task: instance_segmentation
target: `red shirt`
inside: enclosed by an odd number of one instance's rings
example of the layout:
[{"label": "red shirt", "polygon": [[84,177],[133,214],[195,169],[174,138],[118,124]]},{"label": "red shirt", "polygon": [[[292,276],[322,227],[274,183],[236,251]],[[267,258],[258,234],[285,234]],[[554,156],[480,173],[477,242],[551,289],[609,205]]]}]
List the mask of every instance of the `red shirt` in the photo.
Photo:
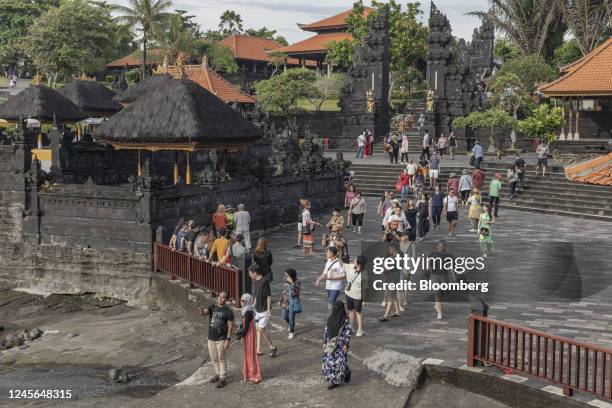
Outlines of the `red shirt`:
[{"label": "red shirt", "polygon": [[483,172],[478,170],[477,170],[473,172],[472,177],[473,186],[477,188],[480,188],[484,183],[485,176]]},{"label": "red shirt", "polygon": [[407,174],[403,174],[403,173],[398,177],[400,177],[400,181],[402,185],[402,186],[409,185],[410,176]]},{"label": "red shirt", "polygon": [[214,225],[216,230],[225,229],[227,228],[228,220],[225,214],[226,213],[214,213],[212,219]]},{"label": "red shirt", "polygon": [[459,183],[459,179],[455,177],[451,178],[449,178],[447,182],[447,190],[450,191],[451,189],[456,192],[460,191],[458,189]]}]

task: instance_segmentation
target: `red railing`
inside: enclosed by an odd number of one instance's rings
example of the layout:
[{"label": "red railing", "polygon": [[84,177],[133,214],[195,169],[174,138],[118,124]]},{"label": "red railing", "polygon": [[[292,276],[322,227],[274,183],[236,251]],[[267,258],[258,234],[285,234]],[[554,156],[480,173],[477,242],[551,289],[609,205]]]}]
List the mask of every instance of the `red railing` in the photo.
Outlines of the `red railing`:
[{"label": "red railing", "polygon": [[470,315],[468,324],[468,346],[467,365],[471,367],[478,361],[491,364],[503,369],[529,374],[563,386],[563,395],[569,396],[573,394],[573,390],[579,390],[594,394],[605,399],[612,399],[612,350],[567,338],[561,337],[477,315]]},{"label": "red railing", "polygon": [[225,291],[232,300],[238,301],[240,297],[240,279],[241,273],[239,269],[229,267],[220,265],[214,265],[209,262],[189,255],[183,252],[174,251],[168,246],[155,242],[154,251],[154,267],[155,271],[162,271],[168,273],[172,279],[178,278],[191,284],[207,289],[214,293],[218,293]]}]

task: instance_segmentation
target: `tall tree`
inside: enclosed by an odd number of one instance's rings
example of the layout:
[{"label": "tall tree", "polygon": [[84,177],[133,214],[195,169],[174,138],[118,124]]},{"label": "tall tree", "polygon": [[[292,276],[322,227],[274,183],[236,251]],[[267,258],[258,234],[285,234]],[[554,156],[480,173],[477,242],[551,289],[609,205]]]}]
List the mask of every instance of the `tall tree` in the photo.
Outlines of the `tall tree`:
[{"label": "tall tree", "polygon": [[202,34],[200,25],[194,21],[196,15],[188,15],[186,10],[178,9],[174,11],[180,16],[182,23],[182,27],[183,31],[190,32],[193,38],[196,39],[200,38],[204,35]]},{"label": "tall tree", "polygon": [[606,31],[609,27],[610,17],[606,9],[605,0],[559,0],[563,10],[564,18],[569,28],[575,36],[577,43],[583,55],[587,54],[596,47],[603,38]]},{"label": "tall tree", "polygon": [[157,26],[165,22],[170,15],[167,11],[172,7],[172,0],[129,0],[129,6],[115,5],[113,9],[122,14],[116,18],[122,22],[142,32],[143,50],[143,63],[142,76],[146,76],[147,62],[147,42],[150,36]]},{"label": "tall tree", "polygon": [[154,35],[167,55],[173,60],[181,53],[191,53],[194,46],[194,39],[191,32],[184,29],[183,20],[180,14],[175,14],[167,18],[168,20],[167,25],[159,25],[155,30]]},{"label": "tall tree", "polygon": [[21,60],[22,62],[24,56],[20,54],[21,49],[18,46],[19,42],[27,33],[29,27],[33,24],[34,20],[45,12],[51,7],[55,7],[59,6],[60,0],[41,0],[35,1],[13,0],[0,0],[0,65],[7,65],[11,67],[16,67]]},{"label": "tall tree", "polygon": [[552,59],[554,50],[563,40],[564,27],[562,21],[562,10],[558,1],[542,0],[489,0],[490,8],[488,12],[476,12],[470,13],[490,18],[496,28],[504,33],[508,39],[518,46],[522,53],[526,55],[535,54]]},{"label": "tall tree", "polygon": [[113,22],[109,8],[86,0],[65,0],[60,7],[51,8],[45,13],[35,20],[30,28],[27,36],[22,39],[20,47],[31,59],[36,67],[47,79],[50,86],[54,86],[59,76],[64,78],[84,72],[91,73],[102,70],[115,50],[114,36],[118,29],[117,25]]},{"label": "tall tree", "polygon": [[225,37],[233,35],[242,33],[243,29],[243,21],[241,16],[236,12],[232,10],[225,10],[220,17],[219,27],[221,34]]}]

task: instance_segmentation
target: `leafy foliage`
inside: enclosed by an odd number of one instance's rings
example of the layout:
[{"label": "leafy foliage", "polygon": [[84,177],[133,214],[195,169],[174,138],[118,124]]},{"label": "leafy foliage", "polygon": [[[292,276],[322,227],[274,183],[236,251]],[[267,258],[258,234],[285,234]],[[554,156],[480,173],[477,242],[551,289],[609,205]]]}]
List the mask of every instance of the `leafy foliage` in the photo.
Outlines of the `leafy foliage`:
[{"label": "leafy foliage", "polygon": [[525,84],[515,73],[509,72],[501,72],[495,76],[491,84],[491,88],[493,95],[492,99],[495,106],[513,114],[514,119],[518,119],[518,110],[531,104],[530,94],[527,89]]},{"label": "leafy foliage", "polygon": [[112,20],[109,8],[103,5],[99,5],[83,0],[67,0],[59,8],[51,8],[37,19],[30,28],[26,37],[22,39],[20,47],[31,59],[36,67],[49,81],[49,85],[53,86],[59,76],[64,78],[84,72],[90,73],[102,70],[107,62],[113,54],[114,42],[113,37],[117,28]]},{"label": "leafy foliage", "polygon": [[564,43],[555,50],[555,61],[558,66],[563,66],[575,61],[583,56],[577,41],[573,38],[564,42]]},{"label": "leafy foliage", "polygon": [[192,56],[200,61],[205,56],[208,58],[210,66],[215,70],[230,73],[237,73],[239,68],[236,62],[232,50],[226,46],[221,46],[216,43],[205,40],[195,40],[194,49]]},{"label": "leafy foliage", "polygon": [[33,24],[34,20],[45,12],[51,7],[55,7],[59,5],[59,0],[39,1],[35,2],[19,0],[2,0],[0,4],[0,65],[16,66],[18,62],[23,60],[22,50],[19,46],[20,41],[27,33],[29,27]]},{"label": "leafy foliage", "polygon": [[510,41],[506,39],[497,37],[495,40],[494,47],[494,59],[499,60],[503,63],[514,58],[518,57],[520,54],[520,50]]},{"label": "leafy foliage", "polygon": [[610,16],[606,10],[605,1],[599,0],[563,0],[563,14],[564,20],[574,35],[578,46],[583,55],[587,54],[592,50],[604,39],[606,31],[609,27],[610,21]]},{"label": "leafy foliage", "polygon": [[540,57],[536,55],[529,55],[512,59],[504,64],[500,71],[500,75],[508,74],[512,74],[519,78],[521,82],[521,86],[529,95],[536,90],[538,84],[550,82],[558,76],[557,70],[547,63]]},{"label": "leafy foliage", "polygon": [[320,111],[322,106],[326,100],[339,98],[341,89],[345,76],[344,74],[332,73],[334,74],[318,76],[314,82],[314,86],[318,92],[312,92],[312,95],[307,96],[308,100],[312,103],[316,111]]},{"label": "leafy foliage", "polygon": [[509,115],[506,111],[496,108],[495,108],[484,111],[475,111],[466,116],[457,118],[453,122],[453,127],[458,128],[470,128],[472,129],[487,128],[492,130],[496,128],[512,128],[516,123],[513,117]]},{"label": "leafy foliage", "polygon": [[243,31],[243,21],[241,16],[236,12],[232,10],[225,10],[220,17],[219,28],[220,33],[225,37],[223,38],[236,34],[241,34]]},{"label": "leafy foliage", "polygon": [[557,131],[564,125],[564,120],[562,110],[560,107],[551,107],[546,104],[542,104],[535,108],[534,108],[531,115],[525,119],[518,122],[518,130],[533,137],[542,138],[549,142],[555,141]]},{"label": "leafy foliage", "polygon": [[180,53],[191,53],[194,46],[194,39],[192,33],[184,29],[184,21],[180,14],[174,14],[168,17],[167,24],[157,26],[154,33],[155,38],[159,41],[161,47],[173,62]]},{"label": "leafy foliage", "polygon": [[311,98],[319,93],[319,89],[315,86],[316,74],[311,70],[304,68],[293,68],[274,76],[267,80],[260,81],[255,84],[258,100],[267,111],[277,114],[289,119],[295,116],[300,110],[297,103],[300,98]]}]

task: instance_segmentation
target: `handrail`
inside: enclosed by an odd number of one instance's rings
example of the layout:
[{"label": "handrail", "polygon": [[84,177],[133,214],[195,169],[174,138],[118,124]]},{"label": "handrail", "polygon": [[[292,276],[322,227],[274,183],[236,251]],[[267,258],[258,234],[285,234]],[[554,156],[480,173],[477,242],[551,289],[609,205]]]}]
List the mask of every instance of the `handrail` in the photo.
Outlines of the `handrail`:
[{"label": "handrail", "polygon": [[240,277],[241,273],[239,269],[223,265],[218,265],[199,258],[194,257],[186,253],[172,250],[169,246],[167,246],[155,241],[154,252],[154,269],[156,272],[160,270],[170,275],[172,280],[178,278],[189,283],[189,284],[204,288],[212,292],[217,293],[225,291],[232,300],[238,301],[240,297]]},{"label": "handrail", "polygon": [[570,396],[575,389],[594,394],[605,399],[612,400],[612,349],[590,344],[580,341],[477,315],[470,315],[468,321],[468,338],[467,365],[473,367],[476,362],[488,363],[501,368],[533,375],[550,382],[563,385],[563,395]]}]

